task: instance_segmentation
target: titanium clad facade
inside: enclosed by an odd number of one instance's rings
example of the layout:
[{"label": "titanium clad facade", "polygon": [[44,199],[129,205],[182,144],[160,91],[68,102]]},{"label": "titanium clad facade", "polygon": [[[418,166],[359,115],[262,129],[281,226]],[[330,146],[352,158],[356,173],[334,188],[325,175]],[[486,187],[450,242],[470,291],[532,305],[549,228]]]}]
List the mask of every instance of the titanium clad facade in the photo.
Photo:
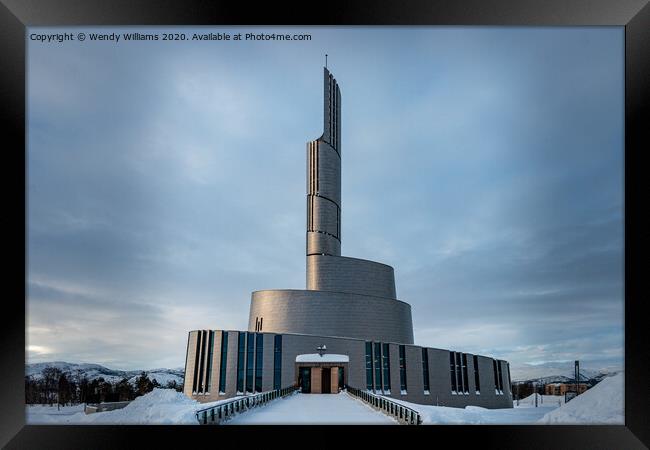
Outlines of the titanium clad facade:
[{"label": "titanium clad facade", "polygon": [[[321,387],[338,388],[338,373],[346,386],[370,390],[380,395],[415,403],[456,407],[474,405],[490,408],[512,407],[508,364],[488,357],[414,345],[411,309],[409,304],[398,299],[393,267],[385,264],[341,255],[341,96],[338,84],[330,72],[324,67],[324,128],[321,137],[307,143],[306,210],[306,289],[279,289],[254,291],[251,296],[248,331],[198,330],[189,332],[185,367],[184,394],[201,402],[209,402],[297,385],[300,368],[310,368],[313,392],[320,392]],[[327,354],[346,355],[349,361],[337,363],[296,362],[297,355],[311,355],[325,344]],[[319,377],[323,369],[335,374],[329,379]]]},{"label": "titanium clad facade", "polygon": [[[366,386],[366,343],[370,343],[372,351],[371,366],[373,392],[391,398],[415,403],[454,407],[473,405],[488,408],[512,408],[512,396],[510,390],[504,387],[511,385],[507,375],[507,362],[497,361],[502,367],[504,389],[501,395],[494,390],[493,359],[478,355],[481,386],[490,386],[477,394],[473,380],[473,354],[467,354],[469,388],[467,394],[453,393],[450,380],[449,359],[451,351],[426,347],[428,359],[429,390],[425,391],[422,346],[356,339],[294,334],[278,334],[282,336],[280,354],[280,388],[296,385],[298,377],[298,368],[302,363],[296,363],[297,355],[313,353],[316,347],[325,344],[327,348],[327,353],[348,355],[350,361],[345,364],[345,385],[364,389]],[[213,368],[213,387],[220,384],[220,374],[225,372],[225,391],[195,392],[185,390],[185,394],[201,402],[211,402],[241,395],[237,390],[238,331],[227,331],[229,338],[225,358],[220,353],[221,345],[216,345],[213,357],[215,363],[225,359],[228,366],[225,371]],[[274,371],[274,340],[277,333],[249,333],[257,343],[257,337],[262,336],[263,345],[262,356],[262,391],[273,391]],[[400,356],[399,348],[403,345],[405,352],[406,390],[400,390]],[[384,347],[388,347],[388,368],[384,360],[375,358],[375,352],[378,347],[384,356]],[[194,381],[190,363],[186,368],[185,386],[191,386]],[[195,342],[202,330],[196,330],[189,333],[189,343]],[[189,345],[188,362],[196,357],[196,346]],[[386,381],[385,368],[389,374],[391,389],[384,389]],[[255,374],[258,360],[254,356],[253,361]],[[214,330],[215,336],[221,336],[221,330]],[[257,345],[253,352],[257,355]],[[378,371],[377,360],[380,366]]]},{"label": "titanium clad facade", "polygon": [[338,84],[329,71],[324,67],[324,128],[322,137],[307,143],[307,254],[340,256],[341,239],[340,235],[341,225],[341,183],[340,94]]},{"label": "titanium clad facade", "polygon": [[397,299],[393,268],[385,264],[356,258],[344,257],[333,257],[325,255],[308,255],[307,260],[307,290],[314,290],[343,292]]},{"label": "titanium clad facade", "polygon": [[322,291],[293,290],[268,290],[253,292],[249,316],[248,331],[255,331],[257,323],[263,318],[262,332],[308,334],[323,336],[349,337],[369,340],[376,339],[390,342],[413,343],[413,333],[410,304],[394,299],[349,293]]},{"label": "titanium clad facade", "polygon": [[386,264],[355,258],[341,256],[341,103],[340,90],[336,81],[328,70],[324,67],[324,129],[321,137],[307,143],[307,177],[306,290],[271,290],[257,291],[252,294],[249,318],[249,331],[292,333],[372,339],[413,344],[413,335],[410,305],[397,299],[393,267]]}]

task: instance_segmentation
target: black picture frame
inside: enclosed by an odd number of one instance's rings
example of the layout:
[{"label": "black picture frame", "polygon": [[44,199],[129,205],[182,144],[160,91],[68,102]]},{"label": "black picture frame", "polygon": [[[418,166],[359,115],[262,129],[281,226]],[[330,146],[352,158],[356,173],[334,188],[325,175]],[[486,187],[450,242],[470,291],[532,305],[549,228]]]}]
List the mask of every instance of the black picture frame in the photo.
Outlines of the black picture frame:
[{"label": "black picture frame", "polygon": [[[332,429],[315,427],[257,427],[245,445],[268,445],[279,439],[291,440],[339,435],[340,431],[368,442],[389,433],[418,433],[417,438],[401,442],[406,443],[451,441],[501,448],[596,448],[619,449],[647,448],[650,443],[648,349],[647,317],[644,313],[642,291],[641,233],[648,235],[647,222],[643,221],[645,184],[642,175],[642,156],[650,147],[645,129],[649,128],[650,7],[647,0],[546,0],[460,0],[456,1],[412,0],[408,3],[379,0],[330,1],[326,3],[293,2],[282,4],[190,0],[186,1],[154,0],[0,0],[0,103],[5,145],[3,154],[11,156],[3,174],[9,181],[11,195],[4,198],[18,199],[5,235],[12,244],[22,233],[26,245],[25,100],[26,26],[123,25],[512,25],[527,26],[612,25],[625,27],[625,426],[488,426],[382,427]],[[0,444],[9,448],[107,448],[134,447],[137,440],[146,439],[151,447],[157,441],[167,445],[181,440],[187,448],[204,440],[217,446],[225,438],[236,438],[251,430],[246,427],[136,426],[25,426],[24,402],[26,266],[25,245],[21,250],[17,244],[14,256],[5,260],[11,270],[7,277],[13,289],[5,296],[0,357],[3,371]],[[13,217],[22,214],[23,221]]]}]

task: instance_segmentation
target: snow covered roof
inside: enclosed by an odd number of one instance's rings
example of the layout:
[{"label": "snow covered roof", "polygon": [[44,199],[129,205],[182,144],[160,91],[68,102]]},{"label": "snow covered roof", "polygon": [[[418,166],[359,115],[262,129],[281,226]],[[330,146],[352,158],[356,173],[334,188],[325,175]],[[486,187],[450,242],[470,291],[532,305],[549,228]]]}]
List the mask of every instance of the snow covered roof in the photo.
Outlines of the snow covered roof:
[{"label": "snow covered roof", "polygon": [[347,355],[335,354],[325,354],[321,355],[317,354],[301,354],[296,356],[296,362],[345,362],[345,363],[349,362],[349,358]]}]

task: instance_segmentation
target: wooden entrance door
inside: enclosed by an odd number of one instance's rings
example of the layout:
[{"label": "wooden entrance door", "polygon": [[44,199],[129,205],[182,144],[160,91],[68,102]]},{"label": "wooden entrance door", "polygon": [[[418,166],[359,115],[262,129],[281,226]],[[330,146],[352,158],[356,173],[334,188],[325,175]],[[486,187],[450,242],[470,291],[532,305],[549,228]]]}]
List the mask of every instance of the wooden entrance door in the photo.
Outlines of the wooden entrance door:
[{"label": "wooden entrance door", "polygon": [[323,394],[328,393],[332,393],[331,388],[331,372],[330,368],[324,368],[322,371],[321,389]]}]

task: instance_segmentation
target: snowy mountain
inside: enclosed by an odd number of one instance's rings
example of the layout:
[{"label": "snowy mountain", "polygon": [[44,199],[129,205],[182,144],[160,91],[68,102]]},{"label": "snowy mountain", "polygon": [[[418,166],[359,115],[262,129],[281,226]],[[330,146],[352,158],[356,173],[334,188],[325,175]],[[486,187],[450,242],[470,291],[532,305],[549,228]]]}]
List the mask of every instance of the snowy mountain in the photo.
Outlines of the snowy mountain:
[{"label": "snowy mountain", "polygon": [[[574,378],[574,364],[572,360],[568,362],[550,362],[536,365],[530,364],[525,364],[512,368],[512,374],[513,382],[536,382],[544,384],[573,382]],[[615,366],[581,365],[580,370],[580,382],[586,382],[597,383],[605,377],[615,375],[621,371],[622,367]]]},{"label": "snowy mountain", "polygon": [[[42,377],[42,371],[47,367],[54,367],[59,369],[68,377],[76,378],[80,379],[84,377],[91,381],[100,377],[111,383],[117,383],[126,377],[132,385],[135,383],[135,379],[140,375],[143,370],[136,370],[128,371],[112,369],[96,364],[90,364],[84,363],[80,364],[57,361],[53,362],[49,362],[26,364],[26,376],[38,379]],[[173,369],[161,368],[156,369],[144,370],[151,380],[156,379],[161,386],[165,386],[169,381],[175,381],[179,384],[183,384],[184,374],[184,369],[180,368]]]}]

